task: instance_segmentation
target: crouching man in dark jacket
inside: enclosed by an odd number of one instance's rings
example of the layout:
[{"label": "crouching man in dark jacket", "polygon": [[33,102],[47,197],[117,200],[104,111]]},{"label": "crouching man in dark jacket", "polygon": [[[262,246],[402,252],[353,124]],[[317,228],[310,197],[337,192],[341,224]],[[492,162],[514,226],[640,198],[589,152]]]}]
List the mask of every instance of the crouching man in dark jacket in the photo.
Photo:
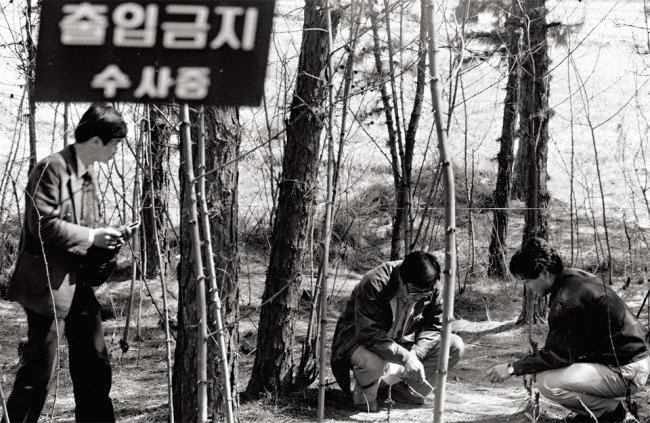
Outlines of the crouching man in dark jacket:
[{"label": "crouching man in dark jacket", "polygon": [[[364,410],[377,411],[377,394],[380,386],[393,385],[391,398],[398,402],[423,406],[425,397],[432,392],[432,384],[435,384],[438,356],[440,350],[442,307],[440,276],[440,265],[433,254],[417,251],[407,255],[403,261],[387,262],[369,271],[354,289],[344,311],[338,320],[333,340],[331,362],[333,373],[340,387],[346,392],[350,392],[350,371],[352,370],[355,382],[352,395],[354,407]],[[453,367],[463,355],[464,345],[460,337],[452,335],[450,351],[449,368]]]},{"label": "crouching man in dark jacket", "polygon": [[576,413],[569,421],[578,422],[591,422],[590,413],[597,418],[599,423],[637,421],[626,410],[620,399],[630,393],[634,393],[644,386],[648,377],[648,355],[645,340],[645,330],[620,297],[595,276],[577,269],[565,268],[559,255],[542,238],[531,238],[525,242],[520,250],[511,259],[510,270],[513,275],[523,280],[526,287],[543,296],[550,293],[548,322],[549,330],[545,345],[539,352],[513,362],[495,366],[487,371],[487,378],[492,382],[500,382],[512,376],[536,373],[539,391],[545,397]]}]

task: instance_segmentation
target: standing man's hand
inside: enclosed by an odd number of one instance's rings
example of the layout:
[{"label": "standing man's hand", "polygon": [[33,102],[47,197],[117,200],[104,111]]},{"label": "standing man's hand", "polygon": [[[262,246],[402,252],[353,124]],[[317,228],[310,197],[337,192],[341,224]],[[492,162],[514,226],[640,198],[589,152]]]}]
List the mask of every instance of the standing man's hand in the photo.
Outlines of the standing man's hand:
[{"label": "standing man's hand", "polygon": [[93,245],[101,248],[110,249],[114,249],[122,244],[123,240],[121,232],[114,228],[108,227],[94,229]]},{"label": "standing man's hand", "polygon": [[404,365],[404,374],[408,377],[415,378],[421,382],[426,380],[426,376],[424,367],[414,351],[410,351],[406,362]]},{"label": "standing man's hand", "polygon": [[503,363],[505,364],[500,364],[493,367],[488,370],[485,377],[492,383],[500,383],[511,377],[513,375],[508,370],[511,364],[507,363]]}]

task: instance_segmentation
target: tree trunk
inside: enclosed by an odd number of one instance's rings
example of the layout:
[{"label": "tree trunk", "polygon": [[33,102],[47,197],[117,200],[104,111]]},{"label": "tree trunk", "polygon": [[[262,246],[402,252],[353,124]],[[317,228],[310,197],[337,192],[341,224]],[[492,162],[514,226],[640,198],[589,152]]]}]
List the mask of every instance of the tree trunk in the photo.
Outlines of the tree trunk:
[{"label": "tree trunk", "polygon": [[[396,215],[391,247],[391,260],[395,259],[401,256],[400,252],[404,251],[404,256],[411,242],[410,201],[411,194],[410,189],[410,170],[408,169],[403,137],[402,132],[402,127],[403,123],[398,98],[400,94],[397,90],[395,80],[398,76],[394,66],[397,61],[395,56],[392,37],[390,12],[391,8],[388,0],[383,0],[384,6],[384,18],[387,41],[389,76],[392,96],[391,97],[395,122],[395,128],[397,136],[397,145],[400,162],[394,165],[401,165],[401,178],[399,187],[396,193]],[[400,233],[404,243],[399,242],[400,236]]]},{"label": "tree trunk", "polygon": [[[417,72],[416,81],[415,96],[408,126],[405,135],[405,152],[404,156],[405,162],[405,173],[407,177],[404,184],[408,195],[403,197],[410,202],[412,201],[411,194],[411,184],[412,166],[416,136],[424,100],[424,91],[426,83],[427,34],[427,22],[425,18],[426,14],[426,3],[420,2],[421,8],[420,31],[419,38]],[[405,245],[405,255],[412,251],[415,247],[417,237],[410,236],[410,245]],[[405,223],[410,226],[414,224],[410,218],[412,216],[406,216],[410,219]],[[410,211],[411,205],[409,204],[405,209]],[[408,233],[412,233],[412,228],[410,228]],[[417,208],[413,214],[417,214]],[[424,213],[420,219],[424,219]]]},{"label": "tree trunk", "polygon": [[398,144],[396,125],[400,123],[394,121],[390,97],[386,85],[386,76],[383,69],[383,64],[381,56],[381,50],[378,25],[378,12],[374,11],[374,2],[369,2],[370,8],[370,17],[373,36],[373,51],[375,62],[376,71],[379,79],[379,86],[384,113],[386,121],[386,126],[388,139],[387,143],[389,147],[392,168],[394,187],[396,195],[395,201],[396,205],[395,213],[393,218],[390,259],[395,260],[399,258],[400,254],[400,247],[403,234],[404,214],[402,212],[402,208],[404,197],[402,193],[403,185],[400,171],[402,168],[397,146]]},{"label": "tree trunk", "polygon": [[507,274],[507,268],[505,251],[508,227],[508,219],[509,195],[511,188],[513,157],[513,146],[516,135],[517,109],[519,98],[519,90],[520,68],[519,59],[521,39],[521,29],[518,20],[515,16],[518,6],[518,0],[513,0],[512,10],[513,14],[509,17],[511,33],[508,47],[509,61],[509,72],[506,90],[502,128],[502,134],[500,138],[500,149],[497,156],[498,166],[497,181],[493,197],[494,201],[493,225],[489,250],[488,275],[492,277],[505,278]]},{"label": "tree trunk", "polygon": [[[234,162],[216,172],[206,175],[206,194],[211,227],[211,233],[218,288],[222,305],[224,336],[228,358],[231,391],[235,416],[238,403],[238,362],[237,357],[239,341],[238,323],[239,315],[239,297],[238,274],[239,268],[238,231],[238,164]],[[233,161],[239,154],[241,139],[238,109],[205,107],[206,165],[208,171]],[[213,340],[209,340],[208,377],[209,408],[213,415],[212,421],[224,421],[223,382],[219,365],[220,356],[218,347]],[[215,318],[211,315],[210,322],[214,322]]]},{"label": "tree trunk", "polygon": [[177,321],[178,325],[173,374],[173,389],[175,421],[182,421],[193,422],[198,420],[198,393],[196,364],[199,340],[196,328],[198,324],[196,280],[192,256],[192,251],[190,215],[190,182],[187,178],[182,164],[187,160],[185,150],[181,148],[179,176],[181,201],[180,226],[180,248],[181,258],[177,266],[177,276],[179,287]]},{"label": "tree trunk", "polygon": [[26,9],[25,38],[25,46],[27,57],[25,65],[25,76],[28,92],[28,107],[29,111],[28,120],[29,144],[30,154],[29,158],[28,175],[37,163],[37,155],[36,144],[37,146],[35,117],[36,103],[34,97],[34,86],[35,81],[34,76],[35,65],[36,47],[34,42],[33,33],[34,28],[31,1],[28,0]]},{"label": "tree trunk", "polygon": [[[287,131],[287,139],[279,189],[278,206],[273,227],[271,250],[258,332],[257,350],[249,383],[247,389],[251,394],[267,391],[275,396],[293,389],[294,355],[294,326],[301,290],[302,264],[309,219],[314,210],[319,160],[319,143],[326,113],[323,108],[327,93],[324,73],[327,66],[328,36],[326,20],[327,1],[323,0],[305,0],[304,28],[295,89]],[[333,16],[332,31],[335,32],[340,17],[338,13]]]},{"label": "tree trunk", "polygon": [[447,143],[447,134],[442,125],[442,104],[440,91],[440,79],[437,64],[438,49],[433,10],[433,4],[431,0],[426,0],[426,18],[428,29],[428,34],[430,86],[438,145],[444,190],[444,197],[445,217],[444,221],[445,233],[445,270],[443,274],[443,307],[440,352],[438,359],[433,418],[434,423],[440,423],[443,419],[451,335],[451,324],[453,320],[454,296],[454,289],[457,265],[456,242],[456,216],[454,175],[452,163]]},{"label": "tree trunk", "polygon": [[155,221],[150,209],[152,205],[151,190],[147,187],[151,184],[149,172],[144,172],[143,186],[147,188],[143,190],[142,199],[142,229],[140,234],[143,255],[146,261],[146,278],[154,278],[160,269],[160,264],[156,252],[156,246],[154,238],[154,230],[157,229],[158,233],[163,235],[159,238],[161,243],[160,248],[164,253],[167,249],[167,240],[164,234],[167,200],[166,195],[169,187],[167,175],[164,168],[164,164],[169,161],[169,150],[168,146],[172,133],[172,129],[159,109],[155,107],[149,107],[149,118],[150,141],[151,156],[146,159],[151,161],[153,172],[153,183],[155,194]]},{"label": "tree trunk", "polygon": [[[548,104],[550,75],[548,73],[549,64],[546,21],[545,0],[525,0],[524,5],[525,21],[523,37],[524,54],[522,59],[521,86],[520,133],[522,144],[527,146],[529,161],[526,166],[528,171],[528,181],[526,193],[526,205],[523,241],[531,237],[547,238],[549,193],[547,189],[548,127],[550,113]],[[538,298],[532,310],[527,310],[524,300],[519,322],[527,322],[527,313],[532,313],[533,323],[544,321],[547,308],[547,298]],[[524,296],[534,293],[525,291]]]},{"label": "tree trunk", "polygon": [[[238,114],[235,109],[220,109],[206,108],[206,144],[207,170],[219,169],[206,176],[207,197],[211,218],[212,239],[216,267],[220,270],[217,278],[224,312],[223,321],[227,328],[225,335],[229,360],[233,398],[237,398],[238,367],[236,359],[238,347],[238,327],[236,323],[239,316],[238,263],[237,233],[238,215],[237,189],[238,181],[238,170],[236,162],[225,167],[219,168],[238,156],[241,138]],[[189,422],[197,420],[197,387],[196,383],[197,337],[196,281],[191,256],[189,213],[189,182],[181,169],[180,173],[182,206],[180,229],[181,260],[178,265],[179,296],[178,303],[178,329],[174,368],[174,403],[177,421]],[[213,421],[223,421],[223,403],[219,362],[219,348],[213,340],[208,340],[208,409]],[[185,159],[182,153],[181,162]]]}]

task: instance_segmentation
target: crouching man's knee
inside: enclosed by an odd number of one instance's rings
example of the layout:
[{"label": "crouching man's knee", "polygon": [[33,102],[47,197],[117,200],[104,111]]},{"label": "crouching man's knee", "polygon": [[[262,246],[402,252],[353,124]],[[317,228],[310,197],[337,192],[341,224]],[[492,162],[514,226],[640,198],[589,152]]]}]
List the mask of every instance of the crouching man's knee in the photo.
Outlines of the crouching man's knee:
[{"label": "crouching man's knee", "polygon": [[359,346],[354,352],[351,357],[351,362],[353,366],[353,371],[356,381],[362,385],[366,385],[371,384],[379,380],[383,374],[387,363],[381,358],[368,350],[362,346]]},{"label": "crouching man's knee", "polygon": [[561,388],[557,382],[558,379],[551,374],[551,371],[546,371],[544,372],[537,373],[536,377],[537,383],[537,387],[541,395],[550,400],[554,402],[558,402],[566,398],[570,393],[566,390]]}]

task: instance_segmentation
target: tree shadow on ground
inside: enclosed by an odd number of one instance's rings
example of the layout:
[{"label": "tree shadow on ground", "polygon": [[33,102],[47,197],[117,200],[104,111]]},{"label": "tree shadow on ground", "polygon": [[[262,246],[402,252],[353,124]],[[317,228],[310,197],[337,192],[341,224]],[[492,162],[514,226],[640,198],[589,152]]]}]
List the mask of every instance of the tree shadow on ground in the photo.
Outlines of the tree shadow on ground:
[{"label": "tree shadow on ground", "polygon": [[456,423],[522,423],[530,420],[522,413],[516,413],[514,414],[509,414],[499,415],[476,419],[468,420],[463,420]]},{"label": "tree shadow on ground", "polygon": [[[530,417],[526,413],[526,411],[520,411],[512,414],[494,415],[487,417],[480,417],[477,419],[459,421],[455,423],[521,423],[530,422]],[[563,418],[558,419],[553,417],[547,416],[546,417],[543,412],[536,422],[541,423],[556,423],[564,422]]]},{"label": "tree shadow on ground", "polygon": [[469,340],[474,340],[479,339],[487,335],[491,335],[500,333],[508,331],[518,326],[515,321],[508,321],[492,328],[479,331],[471,331],[459,330],[455,333],[461,337],[461,338]]},{"label": "tree shadow on ground", "polygon": [[117,420],[120,421],[124,421],[135,420],[136,417],[146,416],[154,421],[162,421],[167,420],[167,416],[169,411],[169,406],[165,404],[154,405],[146,407],[139,406],[136,404],[131,407],[127,407],[121,408],[118,406],[115,411]]},{"label": "tree shadow on ground", "polygon": [[[318,407],[318,388],[308,388],[297,392],[290,393],[274,399],[271,395],[250,396],[243,392],[240,399],[242,404],[247,404],[247,409],[256,402],[255,406],[261,408],[273,409],[272,413],[276,416],[280,414],[290,418],[301,419],[311,421],[315,421],[317,417]],[[361,412],[353,407],[349,396],[339,389],[326,388],[324,418],[339,421],[359,421],[352,416],[357,415]]]}]

